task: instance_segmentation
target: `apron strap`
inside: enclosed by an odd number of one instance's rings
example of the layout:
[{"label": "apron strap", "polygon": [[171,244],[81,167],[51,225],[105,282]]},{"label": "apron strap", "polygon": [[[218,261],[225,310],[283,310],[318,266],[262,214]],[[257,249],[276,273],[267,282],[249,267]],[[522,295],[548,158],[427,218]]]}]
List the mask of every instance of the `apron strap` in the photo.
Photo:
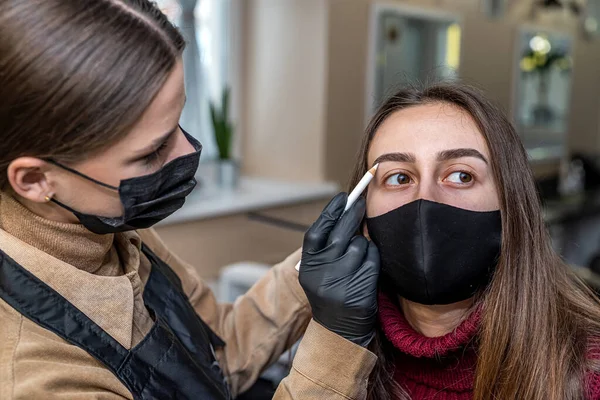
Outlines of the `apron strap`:
[{"label": "apron strap", "polygon": [[118,374],[120,367],[128,357],[128,351],[94,322],[57,292],[22,267],[5,253],[0,250],[0,298],[28,319],[58,335],[65,340],[83,349],[111,369],[113,373]]},{"label": "apron strap", "polygon": [[[174,302],[177,302],[177,311],[185,316],[186,326],[180,326],[175,319],[170,327],[179,333],[183,330],[189,329],[192,325],[196,325],[197,333],[199,337],[206,336],[212,345],[216,347],[224,347],[226,344],[198,315],[189,302],[189,300],[183,289],[181,281],[178,275],[147,246],[142,243],[142,251],[146,256],[152,265],[152,269],[151,274],[161,275],[162,279],[149,279],[144,291],[144,299],[147,305],[156,310],[168,308],[167,302],[175,300],[166,298],[160,295],[168,290],[166,286],[167,282],[177,290],[179,298]],[[181,335],[179,338],[185,341],[185,335]]]}]

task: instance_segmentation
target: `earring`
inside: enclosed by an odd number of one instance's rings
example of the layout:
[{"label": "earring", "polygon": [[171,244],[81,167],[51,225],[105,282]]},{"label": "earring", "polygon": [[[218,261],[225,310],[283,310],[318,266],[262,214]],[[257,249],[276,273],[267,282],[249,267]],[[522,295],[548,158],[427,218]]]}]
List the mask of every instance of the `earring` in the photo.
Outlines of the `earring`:
[{"label": "earring", "polygon": [[46,202],[50,202],[51,198],[51,196],[46,195],[44,198],[44,199]]}]

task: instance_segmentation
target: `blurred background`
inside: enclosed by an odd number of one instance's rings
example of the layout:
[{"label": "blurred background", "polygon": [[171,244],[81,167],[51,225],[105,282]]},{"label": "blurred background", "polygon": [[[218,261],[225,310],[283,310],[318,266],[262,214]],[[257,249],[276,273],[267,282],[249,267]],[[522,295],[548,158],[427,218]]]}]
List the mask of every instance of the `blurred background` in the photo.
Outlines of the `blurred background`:
[{"label": "blurred background", "polygon": [[212,284],[222,300],[233,300],[274,264],[301,246],[303,233],[333,195],[346,187],[366,122],[384,97],[407,82],[457,78],[481,88],[511,116],[528,152],[543,202],[545,217],[557,250],[592,287],[600,288],[600,200],[600,0],[401,0],[393,1],[359,0],[159,0],[158,4],[181,29],[189,43],[184,55],[188,100],[181,124],[204,143],[204,151],[198,177],[200,184],[182,209],[157,227],[167,244]]}]

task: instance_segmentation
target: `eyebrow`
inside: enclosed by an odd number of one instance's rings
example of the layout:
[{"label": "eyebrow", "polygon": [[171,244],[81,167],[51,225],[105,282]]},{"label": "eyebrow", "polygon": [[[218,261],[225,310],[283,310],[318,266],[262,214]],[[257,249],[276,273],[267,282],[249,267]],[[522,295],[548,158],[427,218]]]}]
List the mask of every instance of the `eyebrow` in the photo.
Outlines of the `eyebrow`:
[{"label": "eyebrow", "polygon": [[488,164],[487,160],[483,154],[477,150],[470,148],[461,148],[457,149],[445,150],[438,153],[437,158],[438,161],[446,161],[459,158],[470,157],[477,158]]},{"label": "eyebrow", "polygon": [[151,153],[155,151],[164,143],[170,139],[173,134],[179,129],[179,124],[170,131],[160,137],[155,139],[150,145],[142,149],[136,151],[136,155],[132,157],[131,161],[137,161]]},{"label": "eyebrow", "polygon": [[[480,159],[488,165],[488,161],[482,153],[472,148],[461,148],[457,149],[453,149],[441,151],[437,154],[436,161],[448,161],[454,159],[466,157],[471,157]],[[379,163],[388,162],[393,162],[416,163],[416,159],[415,155],[411,153],[396,152],[394,153],[387,153],[380,156],[375,160],[374,165]]]},{"label": "eyebrow", "polygon": [[410,153],[405,153],[398,152],[394,153],[387,153],[382,155],[377,158],[373,164],[374,165],[385,162],[399,162],[412,163],[416,163],[416,158],[414,154]]}]

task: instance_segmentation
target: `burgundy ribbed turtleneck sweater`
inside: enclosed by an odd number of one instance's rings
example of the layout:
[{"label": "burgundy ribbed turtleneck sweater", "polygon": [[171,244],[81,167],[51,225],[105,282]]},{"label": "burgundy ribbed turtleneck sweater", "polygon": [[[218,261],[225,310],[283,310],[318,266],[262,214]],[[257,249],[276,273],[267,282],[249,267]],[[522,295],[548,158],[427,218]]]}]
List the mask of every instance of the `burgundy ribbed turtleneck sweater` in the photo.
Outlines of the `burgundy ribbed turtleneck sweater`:
[{"label": "burgundy ribbed turtleneck sweater", "polygon": [[[452,332],[444,336],[431,338],[421,335],[411,327],[396,304],[384,294],[379,295],[379,318],[382,329],[386,337],[397,350],[395,357],[396,364],[394,378],[410,395],[412,400],[472,400],[475,367],[477,357],[475,339],[479,324],[479,313],[475,311]],[[600,374],[593,374],[588,377],[589,400],[600,400]]]}]

